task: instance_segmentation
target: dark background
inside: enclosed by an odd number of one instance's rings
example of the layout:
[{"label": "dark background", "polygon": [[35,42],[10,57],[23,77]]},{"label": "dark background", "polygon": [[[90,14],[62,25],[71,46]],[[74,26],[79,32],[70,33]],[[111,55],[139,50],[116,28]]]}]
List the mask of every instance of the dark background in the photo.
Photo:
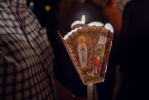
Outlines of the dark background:
[{"label": "dark background", "polygon": [[[59,4],[60,0],[27,0],[27,5],[34,13],[38,19],[41,24],[42,27],[46,27],[47,29],[47,33],[49,40],[50,41],[52,46],[54,45],[55,38],[58,30],[58,26],[59,14]],[[48,11],[45,10],[45,6],[50,6],[50,10]],[[30,5],[31,2],[33,2],[33,6]]]}]

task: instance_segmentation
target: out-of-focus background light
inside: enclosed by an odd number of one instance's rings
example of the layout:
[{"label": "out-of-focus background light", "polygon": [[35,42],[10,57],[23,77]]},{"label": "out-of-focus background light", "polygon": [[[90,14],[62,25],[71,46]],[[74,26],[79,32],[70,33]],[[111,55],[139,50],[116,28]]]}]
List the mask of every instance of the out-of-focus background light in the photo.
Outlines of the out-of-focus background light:
[{"label": "out-of-focus background light", "polygon": [[30,2],[30,6],[34,6],[34,2]]},{"label": "out-of-focus background light", "polygon": [[33,0],[27,0],[27,4],[28,8],[30,8],[33,12],[35,4]]},{"label": "out-of-focus background light", "polygon": [[50,11],[51,8],[48,4],[46,7],[45,5],[45,10],[48,11]]}]

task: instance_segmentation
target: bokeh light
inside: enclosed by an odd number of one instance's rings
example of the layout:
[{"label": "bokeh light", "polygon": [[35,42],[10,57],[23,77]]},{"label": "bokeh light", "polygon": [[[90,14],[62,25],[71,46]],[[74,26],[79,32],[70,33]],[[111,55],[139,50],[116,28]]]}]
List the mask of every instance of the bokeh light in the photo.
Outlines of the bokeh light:
[{"label": "bokeh light", "polygon": [[48,4],[46,7],[45,5],[45,10],[48,11],[50,11],[51,8]]},{"label": "bokeh light", "polygon": [[34,3],[32,2],[30,2],[30,6],[34,6]]}]

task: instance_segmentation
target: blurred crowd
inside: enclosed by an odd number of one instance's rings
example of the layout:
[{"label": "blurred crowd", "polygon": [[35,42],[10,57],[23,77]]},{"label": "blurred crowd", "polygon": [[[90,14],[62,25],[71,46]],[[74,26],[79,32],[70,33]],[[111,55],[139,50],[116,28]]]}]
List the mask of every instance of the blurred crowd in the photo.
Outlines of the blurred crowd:
[{"label": "blurred crowd", "polygon": [[[83,85],[71,61],[63,44],[58,35],[58,30],[63,36],[71,30],[71,24],[76,20],[80,20],[82,15],[86,15],[86,23],[94,21],[98,21],[103,23],[103,24],[107,23],[111,23],[114,29],[114,35],[113,42],[108,63],[108,67],[105,78],[105,82],[96,84],[98,96],[99,100],[148,100],[146,90],[147,92],[147,72],[148,62],[147,64],[148,49],[146,44],[148,40],[148,34],[147,27],[149,20],[148,21],[149,12],[149,8],[147,8],[147,4],[149,4],[146,0],[135,0],[129,1],[131,0],[58,0],[54,1],[42,0],[34,0],[35,5],[32,9],[35,14],[38,18],[42,26],[46,27],[47,29],[49,41],[51,42],[54,52],[55,57],[54,64],[54,72],[57,79],[69,90],[76,95],[82,97],[87,98],[87,86]],[[45,6],[50,5],[50,10],[46,12],[45,7]],[[142,35],[139,33],[145,33]]]}]

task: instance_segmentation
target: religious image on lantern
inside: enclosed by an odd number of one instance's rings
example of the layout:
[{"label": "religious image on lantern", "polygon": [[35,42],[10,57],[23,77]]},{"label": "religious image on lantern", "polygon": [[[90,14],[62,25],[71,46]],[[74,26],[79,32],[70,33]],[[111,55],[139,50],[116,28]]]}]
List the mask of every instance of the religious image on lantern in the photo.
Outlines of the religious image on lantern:
[{"label": "religious image on lantern", "polygon": [[[103,37],[103,36],[98,36],[97,40],[96,39],[92,39],[93,37],[92,38],[90,37],[90,39],[87,40],[90,40],[90,43],[88,44],[88,46],[86,45],[86,39],[85,36],[83,37],[83,36],[80,36],[78,37],[78,46],[77,46],[77,53],[78,53],[79,63],[82,68],[82,69],[86,70],[86,69],[91,69],[87,71],[87,74],[89,79],[90,78],[90,76],[95,77],[95,76],[98,77],[100,75],[100,72],[101,72],[101,62],[104,54],[105,44],[107,39],[106,37]],[[91,73],[89,77],[89,73]],[[91,74],[94,74],[94,75],[91,75]],[[99,74],[99,75],[96,75],[96,74]],[[87,52],[87,51],[89,51]],[[87,56],[87,55],[89,55]],[[93,33],[94,34],[94,33]]]},{"label": "religious image on lantern", "polygon": [[108,59],[111,47],[113,37],[113,33],[109,30],[107,29],[103,26],[98,26],[92,25],[94,26],[85,25],[81,25],[79,28],[78,25],[77,26],[78,28],[76,28],[69,33],[64,38],[59,34],[73,63],[75,68],[79,75],[82,81],[85,85],[93,83],[97,83],[105,81],[104,80],[105,74],[107,67]]},{"label": "religious image on lantern", "polygon": [[77,50],[79,58],[79,60],[81,67],[87,67],[87,47],[85,43],[85,39],[82,37],[81,37],[78,42]]}]

